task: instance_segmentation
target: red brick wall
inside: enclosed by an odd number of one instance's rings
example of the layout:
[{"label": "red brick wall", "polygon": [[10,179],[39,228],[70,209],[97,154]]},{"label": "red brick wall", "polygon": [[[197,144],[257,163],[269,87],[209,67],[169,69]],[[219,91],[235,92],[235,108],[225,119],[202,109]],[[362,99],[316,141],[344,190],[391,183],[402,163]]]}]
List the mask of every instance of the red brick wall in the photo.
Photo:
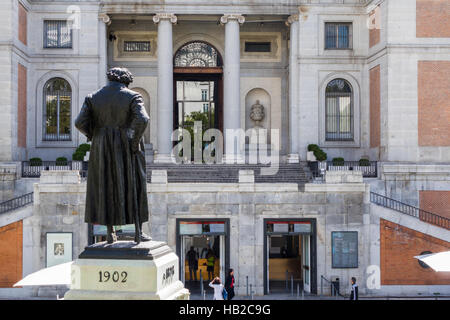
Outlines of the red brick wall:
[{"label": "red brick wall", "polygon": [[430,268],[425,269],[420,266],[417,259],[413,257],[419,255],[425,251],[430,251],[436,253],[450,250],[450,243],[413,230],[385,220],[380,219],[380,258],[381,280],[381,285],[450,285],[450,272],[436,272]]},{"label": "red brick wall", "polygon": [[369,13],[369,47],[371,48],[380,42],[380,25],[381,21],[380,14],[380,8],[378,7]]},{"label": "red brick wall", "polygon": [[450,146],[450,61],[418,61],[418,136],[419,146]]},{"label": "red brick wall", "polygon": [[18,147],[26,147],[26,139],[27,117],[27,68],[23,66],[19,62],[18,67],[18,127],[17,125],[18,130],[17,134],[18,142]]},{"label": "red brick wall", "polygon": [[25,9],[21,3],[19,3],[18,14],[18,38],[23,44],[27,45],[27,10]]},{"label": "red brick wall", "polygon": [[419,191],[420,209],[445,217],[450,219],[450,191]]},{"label": "red brick wall", "polygon": [[22,266],[23,234],[23,226],[22,221],[19,221],[0,228],[0,288],[11,287],[13,284],[22,279]]},{"label": "red brick wall", "polygon": [[370,148],[380,147],[380,66],[378,65],[370,70]]},{"label": "red brick wall", "polygon": [[450,37],[450,0],[416,0],[416,36],[420,38],[427,38],[431,37],[435,38],[446,37]]}]

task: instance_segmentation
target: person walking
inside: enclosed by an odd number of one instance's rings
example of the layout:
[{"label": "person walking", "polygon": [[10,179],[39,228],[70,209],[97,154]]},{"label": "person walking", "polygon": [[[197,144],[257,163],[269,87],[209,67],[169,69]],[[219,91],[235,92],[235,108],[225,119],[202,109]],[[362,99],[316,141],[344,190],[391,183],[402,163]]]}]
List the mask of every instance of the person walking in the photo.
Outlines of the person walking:
[{"label": "person walking", "polygon": [[357,278],[353,277],[351,279],[351,285],[352,287],[350,295],[350,300],[358,300],[358,285],[356,283],[356,279]]},{"label": "person walking", "polygon": [[225,282],[225,288],[228,294],[228,299],[226,300],[232,300],[235,295],[234,289],[235,281],[234,275],[234,271],[233,269],[229,269],[228,275]]},{"label": "person walking", "polygon": [[223,291],[224,287],[219,277],[215,277],[214,280],[209,283],[209,286],[214,289],[214,295],[213,300],[224,300],[223,295]]},{"label": "person walking", "polygon": [[188,265],[189,267],[190,281],[192,281],[194,277],[195,281],[197,281],[198,259],[198,255],[193,246],[191,246],[190,249],[187,254]]}]

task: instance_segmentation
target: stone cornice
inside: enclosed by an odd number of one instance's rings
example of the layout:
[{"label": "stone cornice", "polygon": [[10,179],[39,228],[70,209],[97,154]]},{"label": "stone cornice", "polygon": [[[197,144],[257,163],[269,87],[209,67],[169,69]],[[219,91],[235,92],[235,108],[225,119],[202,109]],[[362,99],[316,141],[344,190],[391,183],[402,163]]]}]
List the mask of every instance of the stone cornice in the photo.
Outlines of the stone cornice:
[{"label": "stone cornice", "polygon": [[227,21],[236,21],[240,24],[242,25],[245,21],[245,17],[243,15],[237,14],[224,14],[220,19],[220,23],[223,25],[227,23],[229,22]]},{"label": "stone cornice", "polygon": [[157,24],[162,20],[169,20],[172,24],[176,24],[177,22],[177,17],[175,14],[169,13],[159,13],[153,16],[153,21],[156,25]]}]

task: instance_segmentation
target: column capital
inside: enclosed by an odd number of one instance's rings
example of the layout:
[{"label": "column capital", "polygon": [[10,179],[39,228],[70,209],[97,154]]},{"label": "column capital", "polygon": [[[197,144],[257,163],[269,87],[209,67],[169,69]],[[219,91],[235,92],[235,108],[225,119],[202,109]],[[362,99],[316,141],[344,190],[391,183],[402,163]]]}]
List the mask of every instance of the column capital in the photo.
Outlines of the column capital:
[{"label": "column capital", "polygon": [[235,14],[224,14],[220,19],[220,23],[223,25],[229,22],[229,21],[233,21],[235,20],[240,24],[242,25],[245,21],[245,17],[243,15]]},{"label": "column capital", "polygon": [[98,15],[98,19],[100,20],[108,26],[111,24],[111,20],[109,16],[105,13],[101,13]]},{"label": "column capital", "polygon": [[290,16],[289,16],[286,22],[285,21],[286,25],[286,26],[290,26],[291,25],[295,22],[298,22],[299,20],[299,14],[294,14]]},{"label": "column capital", "polygon": [[169,20],[172,24],[176,24],[177,22],[177,17],[175,14],[169,13],[159,13],[153,16],[153,21],[156,25],[157,24],[162,20]]}]

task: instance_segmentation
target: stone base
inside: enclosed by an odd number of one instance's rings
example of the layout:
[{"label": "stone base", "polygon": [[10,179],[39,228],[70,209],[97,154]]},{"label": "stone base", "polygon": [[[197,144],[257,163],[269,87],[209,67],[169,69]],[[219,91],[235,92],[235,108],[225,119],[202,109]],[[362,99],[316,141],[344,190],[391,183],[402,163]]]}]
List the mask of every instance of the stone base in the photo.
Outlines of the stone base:
[{"label": "stone base", "polygon": [[171,300],[175,299],[188,300],[190,293],[179,280],[179,259],[165,243],[153,241],[143,242],[138,245],[130,241],[119,241],[112,244],[103,242],[86,247],[72,266],[72,281],[70,289],[66,294],[64,298],[68,300],[112,300],[116,299],[125,300],[135,299],[142,300]]},{"label": "stone base", "polygon": [[291,164],[295,163],[299,163],[300,161],[299,155],[297,154],[289,154],[287,157],[287,163]]},{"label": "stone base", "polygon": [[159,163],[162,164],[168,164],[172,163],[174,164],[176,163],[176,159],[172,155],[166,154],[155,154],[154,157],[153,162],[157,164]]}]

